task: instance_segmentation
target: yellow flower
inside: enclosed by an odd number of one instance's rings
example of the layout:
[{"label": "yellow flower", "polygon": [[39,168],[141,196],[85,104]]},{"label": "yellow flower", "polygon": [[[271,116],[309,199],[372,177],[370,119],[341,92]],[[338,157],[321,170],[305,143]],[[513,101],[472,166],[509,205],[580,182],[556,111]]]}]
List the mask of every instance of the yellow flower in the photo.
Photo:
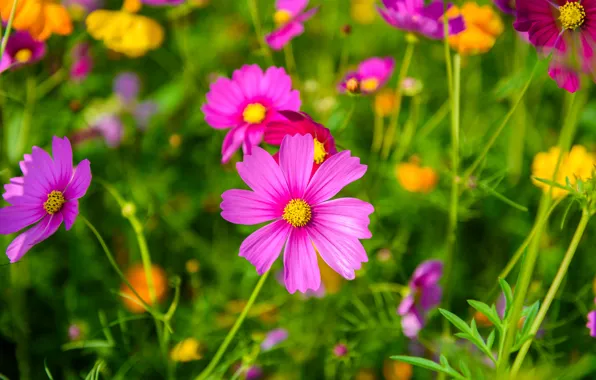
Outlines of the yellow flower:
[{"label": "yellow flower", "polygon": [[351,0],[351,7],[350,11],[351,17],[356,23],[363,24],[371,24],[375,19],[376,15],[375,4],[375,0]]},{"label": "yellow flower", "polygon": [[187,362],[199,360],[203,359],[203,354],[204,346],[197,339],[193,338],[187,338],[179,343],[171,350],[170,355],[171,360],[177,362]]},{"label": "yellow flower", "polygon": [[410,192],[429,193],[435,188],[438,181],[438,176],[432,168],[428,167],[422,167],[415,160],[412,162],[398,164],[396,168],[396,175],[399,182],[404,189]]},{"label": "yellow flower", "polygon": [[[569,153],[562,156],[555,182],[565,186],[567,177],[572,185],[576,183],[578,178],[586,180],[592,177],[592,172],[596,163],[596,157],[591,153],[587,152],[585,147],[577,145],[573,147]],[[552,180],[560,152],[559,147],[553,147],[547,152],[539,152],[534,158],[532,166],[532,180],[535,185],[541,188],[546,192],[550,191],[551,186],[539,181],[533,178],[539,178],[548,180]],[[559,198],[567,195],[567,191],[553,186],[552,193],[553,198]]]},{"label": "yellow flower", "polygon": [[[65,35],[69,35],[73,29],[71,19],[69,14],[65,7],[60,4],[50,0],[22,0],[18,1],[12,26],[16,30],[28,31],[35,40],[45,40],[53,34]],[[0,14],[2,21],[7,21],[10,15],[14,1],[12,0],[0,0]]]},{"label": "yellow flower", "polygon": [[462,32],[456,35],[449,37],[449,45],[463,55],[471,55],[485,53],[489,51],[494,45],[497,37],[503,33],[504,27],[501,19],[497,13],[488,5],[480,6],[473,2],[467,2],[462,6],[461,10],[455,6],[451,7],[447,13],[448,18],[452,18],[461,14],[463,17],[467,28]]},{"label": "yellow flower", "polygon": [[108,48],[117,52],[122,53],[130,57],[139,57],[145,54],[150,50],[156,49],[162,44],[164,36],[164,31],[160,24],[153,20],[147,17],[122,11],[97,10],[88,15],[86,21],[87,29],[93,38],[103,41]]}]

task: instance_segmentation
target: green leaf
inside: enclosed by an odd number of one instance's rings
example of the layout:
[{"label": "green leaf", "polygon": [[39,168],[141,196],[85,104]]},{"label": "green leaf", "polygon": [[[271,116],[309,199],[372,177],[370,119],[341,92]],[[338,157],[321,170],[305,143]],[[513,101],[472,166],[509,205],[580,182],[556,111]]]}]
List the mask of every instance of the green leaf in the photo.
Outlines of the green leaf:
[{"label": "green leaf", "polygon": [[54,379],[47,365],[47,359],[44,359],[44,367],[46,374],[50,380],[54,380]]},{"label": "green leaf", "polygon": [[440,357],[440,362],[442,366],[446,368],[450,368],[450,366],[447,359],[444,355],[441,354]]},{"label": "green leaf", "polygon": [[510,286],[505,279],[499,278],[499,284],[503,292],[506,299],[506,303],[504,316],[503,321],[507,320],[512,303],[513,299],[513,294],[512,290]]},{"label": "green leaf", "polygon": [[493,348],[492,347],[494,343],[496,334],[496,330],[492,330],[487,339],[487,343],[486,344],[489,350]]},{"label": "green leaf", "polygon": [[572,192],[574,192],[574,189],[570,186],[564,186],[554,181],[536,177],[531,177],[537,181],[551,186],[557,188]]},{"label": "green leaf", "polygon": [[490,308],[487,304],[474,300],[467,300],[468,304],[476,310],[486,316],[489,320],[495,327],[500,328],[501,326],[501,321],[498,315],[495,310]]},{"label": "green leaf", "polygon": [[466,364],[463,360],[460,360],[459,365],[461,371],[466,378],[470,378],[471,379],[473,378],[470,370]]},{"label": "green leaf", "polygon": [[468,325],[460,318],[456,315],[444,309],[439,308],[439,312],[450,322],[457,328],[461,331],[473,335],[472,331]]},{"label": "green leaf", "polygon": [[532,325],[536,317],[539,310],[539,301],[536,301],[536,302],[522,312],[522,316],[526,317],[525,318],[524,324],[521,330],[521,332],[522,336],[523,336],[529,333],[530,328]]},{"label": "green leaf", "polygon": [[457,379],[463,380],[467,379],[453,369],[444,368],[439,364],[433,361],[427,359],[415,357],[397,355],[389,357],[394,360],[398,360],[406,363],[433,371],[447,374]]},{"label": "green leaf", "polygon": [[511,200],[498,192],[492,188],[480,182],[478,184],[479,188],[487,192],[488,193],[501,201],[506,204],[521,211],[526,212],[528,211],[528,208],[517,203]]}]

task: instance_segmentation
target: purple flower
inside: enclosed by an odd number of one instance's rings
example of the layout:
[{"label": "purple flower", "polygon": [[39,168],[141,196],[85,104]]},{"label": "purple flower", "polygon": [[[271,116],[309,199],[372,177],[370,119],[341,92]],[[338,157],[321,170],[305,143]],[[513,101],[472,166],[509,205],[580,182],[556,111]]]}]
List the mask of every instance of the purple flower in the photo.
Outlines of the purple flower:
[{"label": "purple flower", "polygon": [[146,5],[157,7],[166,6],[174,6],[179,5],[185,2],[185,0],[141,0],[141,4],[142,3]]},{"label": "purple flower", "polygon": [[125,72],[120,74],[114,79],[113,90],[117,97],[120,99],[127,111],[131,113],[135,119],[138,128],[142,130],[146,129],[152,117],[158,111],[158,107],[156,103],[151,101],[139,102],[138,98],[140,91],[140,80],[137,74],[129,72]]},{"label": "purple flower", "polygon": [[278,165],[268,152],[258,147],[253,148],[252,154],[244,156],[244,161],[237,164],[237,170],[240,176],[252,190],[228,190],[222,194],[221,214],[224,219],[235,224],[252,225],[271,222],[246,238],[240,248],[240,256],[244,257],[255,266],[259,274],[266,273],[284,248],[284,282],[289,293],[319,289],[321,282],[317,251],[328,266],[345,278],[351,280],[355,278],[355,272],[368,258],[360,240],[371,238],[372,234],[369,230],[369,215],[375,210],[371,204],[355,198],[343,198],[331,200],[341,189],[364,175],[367,169],[357,157],[352,157],[350,151],[343,151],[334,155],[323,163],[311,178],[314,150],[314,139],[311,134],[286,136],[281,145]]},{"label": "purple flower", "polygon": [[73,156],[70,141],[66,138],[54,137],[52,144],[53,158],[44,150],[36,146],[32,147],[32,154],[25,154],[24,160],[19,163],[24,176],[12,178],[9,184],[4,185],[5,191],[2,197],[11,205],[0,209],[0,234],[12,234],[32,225],[32,227],[15,238],[8,247],[6,252],[9,259],[13,263],[19,260],[35,245],[43,241],[56,232],[60,225],[64,222],[66,230],[70,230],[75,221],[78,214],[78,199],[84,196],[91,182],[90,162],[86,159],[73,168]]},{"label": "purple flower", "polygon": [[155,102],[151,101],[146,101],[138,104],[134,109],[132,113],[136,121],[138,128],[142,130],[146,129],[152,117],[156,114],[158,110],[158,106]]},{"label": "purple flower", "polygon": [[303,24],[311,18],[318,10],[318,6],[308,11],[304,11],[308,4],[308,0],[276,0],[275,6],[276,10],[274,18],[277,27],[272,33],[265,36],[265,41],[272,49],[277,50],[281,49],[294,38],[300,35],[304,32],[304,28]]},{"label": "purple flower", "polygon": [[289,334],[287,330],[282,328],[278,328],[271,331],[267,334],[265,338],[261,344],[261,348],[263,351],[267,351],[286,340]]},{"label": "purple flower", "polygon": [[86,43],[77,43],[72,50],[71,54],[73,63],[70,70],[70,75],[73,80],[78,81],[82,81],[87,78],[93,67],[93,60],[89,52],[90,45]]},{"label": "purple flower", "polygon": [[494,0],[494,4],[503,12],[510,15],[515,15],[516,8],[515,4],[515,0]]},{"label": "purple flower", "polygon": [[24,31],[13,31],[9,37],[4,53],[0,59],[0,73],[1,73],[9,69],[14,69],[21,66],[35,63],[41,60],[46,55],[46,46],[44,42],[34,40],[28,32]]},{"label": "purple flower", "polygon": [[98,118],[98,120],[90,127],[96,131],[100,133],[104,138],[108,147],[113,148],[118,147],[122,140],[124,132],[124,126],[121,120],[117,115],[113,114],[104,114]]},{"label": "purple flower", "polygon": [[395,65],[395,60],[390,57],[381,58],[377,57],[373,57],[362,62],[358,67],[357,71],[348,73],[340,84],[338,90],[342,93],[346,92],[368,94],[373,93],[384,86],[393,73]]},{"label": "purple flower", "polygon": [[[417,33],[432,39],[440,39],[444,38],[444,25],[442,20],[445,8],[442,0],[435,1],[426,6],[423,0],[383,0],[384,8],[377,7],[378,11],[388,24],[394,27],[408,32]],[[453,35],[462,32],[465,28],[463,17],[461,15],[448,20],[448,34]],[[446,9],[451,8],[452,4],[448,3]]]},{"label": "purple flower", "polygon": [[75,341],[80,339],[82,336],[82,331],[79,325],[73,323],[69,326],[68,331],[68,336],[71,341]]},{"label": "purple flower", "polygon": [[259,379],[263,376],[263,372],[261,368],[257,366],[252,366],[246,370],[245,377],[246,380],[255,380]]},{"label": "purple flower", "polygon": [[270,67],[264,72],[258,65],[245,65],[240,69],[233,72],[232,79],[220,78],[210,85],[210,89],[206,96],[207,102],[201,108],[205,116],[205,121],[214,128],[219,129],[231,128],[223,141],[222,150],[222,162],[226,164],[241,145],[245,154],[250,154],[253,146],[257,146],[262,140],[265,127],[270,121],[286,121],[285,117],[279,114],[280,110],[299,111],[301,104],[299,91],[292,89],[292,82],[290,77],[283,68]]},{"label": "purple flower", "polygon": [[338,344],[333,348],[333,354],[337,357],[343,357],[347,355],[348,353],[348,347],[344,344],[340,344],[342,343]]},{"label": "purple flower", "polygon": [[404,334],[411,339],[416,337],[419,331],[424,327],[426,315],[429,310],[437,306],[440,302],[442,294],[442,290],[438,283],[442,275],[443,265],[441,261],[437,260],[430,260],[422,263],[417,267],[409,283],[410,293],[407,297],[403,299],[397,311],[402,317],[402,327]]},{"label": "purple flower", "polygon": [[587,316],[588,321],[586,325],[590,331],[590,336],[596,338],[596,310],[589,312]]}]

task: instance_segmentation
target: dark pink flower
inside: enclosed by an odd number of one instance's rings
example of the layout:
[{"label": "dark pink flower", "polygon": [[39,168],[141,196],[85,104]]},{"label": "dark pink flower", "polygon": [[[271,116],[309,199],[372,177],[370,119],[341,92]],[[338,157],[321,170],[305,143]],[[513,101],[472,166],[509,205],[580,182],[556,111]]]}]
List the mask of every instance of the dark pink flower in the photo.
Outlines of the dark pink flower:
[{"label": "dark pink flower", "polygon": [[343,357],[347,355],[348,353],[348,348],[345,344],[339,343],[341,344],[337,344],[333,349],[333,352],[334,356],[339,357]]},{"label": "dark pink flower", "polygon": [[300,35],[304,32],[304,28],[303,24],[311,18],[318,10],[318,6],[305,12],[305,9],[308,4],[309,0],[276,0],[275,7],[276,11],[274,18],[277,28],[270,34],[265,37],[265,40],[270,47],[275,50],[280,50],[289,42],[294,38]]},{"label": "dark pink flower", "polygon": [[590,336],[596,338],[596,310],[589,312],[587,316],[588,321],[586,325],[590,331]]},{"label": "dark pink flower", "polygon": [[232,79],[220,78],[210,85],[210,89],[206,96],[207,101],[201,109],[205,115],[206,122],[214,128],[219,129],[231,128],[224,140],[222,147],[222,162],[226,163],[241,146],[245,154],[250,154],[253,146],[257,146],[262,140],[266,124],[285,119],[279,114],[280,110],[299,111],[301,103],[299,91],[292,89],[292,82],[290,77],[283,68],[270,67],[264,72],[258,65],[245,65],[240,69],[233,72]]},{"label": "dark pink flower", "polygon": [[93,60],[91,56],[89,51],[90,47],[88,43],[77,43],[72,50],[71,54],[73,63],[70,70],[70,76],[73,80],[78,81],[82,81],[87,78],[91,71],[93,67]]},{"label": "dark pink flower", "polygon": [[[287,120],[271,122],[266,126],[264,139],[266,143],[274,145],[280,145],[286,135],[293,136],[297,134],[301,135],[305,135],[309,134],[314,137],[315,144],[313,161],[314,161],[312,173],[316,171],[324,161],[333,155],[337,152],[334,139],[329,130],[322,125],[313,121],[313,119],[307,114],[302,112],[284,111],[280,111],[279,113]],[[274,155],[274,159],[278,162],[279,153]]]},{"label": "dark pink flower", "polygon": [[24,31],[13,31],[8,39],[4,53],[0,59],[0,73],[1,73],[9,69],[13,69],[38,62],[46,55],[46,46],[44,42],[34,40],[28,32]]},{"label": "dark pink flower", "polygon": [[85,159],[73,168],[73,156],[70,141],[66,138],[54,137],[52,144],[53,158],[41,148],[34,146],[31,154],[26,154],[20,164],[23,176],[12,178],[9,184],[4,185],[5,191],[2,197],[11,205],[0,209],[0,234],[12,234],[32,225],[32,227],[19,235],[9,245],[6,253],[11,262],[15,262],[19,260],[35,245],[43,241],[56,232],[60,225],[64,222],[66,230],[70,229],[74,223],[78,214],[78,199],[84,196],[91,182],[91,173],[89,161]]},{"label": "dark pink flower", "polygon": [[430,260],[422,263],[415,270],[409,284],[410,294],[404,298],[398,308],[398,314],[402,316],[402,328],[405,335],[410,338],[415,338],[420,330],[424,327],[426,316],[429,310],[439,305],[442,294],[442,290],[438,283],[442,275],[443,263],[438,260]]},{"label": "dark pink flower", "polygon": [[256,267],[259,274],[267,272],[284,247],[284,283],[290,293],[319,289],[321,282],[316,250],[328,266],[348,280],[355,279],[355,270],[361,269],[361,263],[369,260],[359,239],[369,239],[372,235],[368,228],[370,214],[375,210],[371,204],[354,198],[343,198],[331,200],[342,188],[363,176],[368,168],[356,157],[352,157],[349,151],[343,151],[334,155],[322,164],[318,171],[311,178],[314,150],[314,138],[310,135],[285,136],[281,145],[279,164],[262,148],[254,147],[251,155],[245,155],[244,160],[236,165],[240,176],[252,190],[228,190],[222,194],[222,217],[232,223],[250,225],[272,222],[250,235],[241,245],[239,254]]},{"label": "dark pink flower", "polygon": [[373,57],[362,62],[358,67],[357,71],[348,73],[338,87],[339,92],[359,93],[366,94],[374,93],[385,85],[392,75],[395,67],[395,60],[390,57],[381,58],[377,57]]}]

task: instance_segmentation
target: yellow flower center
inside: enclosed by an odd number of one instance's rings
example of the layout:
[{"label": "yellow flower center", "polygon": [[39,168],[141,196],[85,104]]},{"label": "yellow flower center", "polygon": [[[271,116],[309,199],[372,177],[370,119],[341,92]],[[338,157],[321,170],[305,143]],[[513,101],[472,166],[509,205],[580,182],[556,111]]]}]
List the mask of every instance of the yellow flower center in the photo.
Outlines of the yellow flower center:
[{"label": "yellow flower center", "polygon": [[292,18],[292,14],[289,11],[285,10],[279,10],[275,12],[274,16],[274,20],[275,24],[279,26],[284,25],[289,22]]},{"label": "yellow flower center", "polygon": [[29,49],[25,48],[18,51],[14,56],[15,60],[18,62],[23,63],[27,62],[31,59],[32,55],[32,51]]},{"label": "yellow flower center", "polygon": [[44,204],[44,208],[48,214],[52,215],[61,210],[61,209],[65,202],[65,199],[63,193],[59,191],[52,191],[48,196],[47,200]]},{"label": "yellow flower center", "polygon": [[285,206],[282,218],[294,227],[303,227],[311,220],[312,216],[311,208],[304,200],[300,199],[293,199]]},{"label": "yellow flower center", "polygon": [[318,164],[321,164],[324,160],[328,153],[326,152],[324,144],[320,142],[315,138],[314,141],[314,162]]},{"label": "yellow flower center", "polygon": [[379,85],[379,81],[375,78],[370,78],[363,80],[360,84],[362,90],[369,92],[373,92],[377,89]]},{"label": "yellow flower center", "polygon": [[564,28],[573,30],[583,25],[585,21],[586,14],[583,6],[578,2],[568,2],[559,8],[560,14],[559,19],[563,27]]},{"label": "yellow flower center", "polygon": [[258,103],[252,103],[247,105],[243,112],[243,118],[245,122],[252,124],[257,124],[262,122],[265,118],[266,112],[266,108],[262,104]]},{"label": "yellow flower center", "polygon": [[346,83],[346,87],[347,91],[351,93],[355,93],[359,91],[360,85],[359,81],[355,78],[350,78]]}]

